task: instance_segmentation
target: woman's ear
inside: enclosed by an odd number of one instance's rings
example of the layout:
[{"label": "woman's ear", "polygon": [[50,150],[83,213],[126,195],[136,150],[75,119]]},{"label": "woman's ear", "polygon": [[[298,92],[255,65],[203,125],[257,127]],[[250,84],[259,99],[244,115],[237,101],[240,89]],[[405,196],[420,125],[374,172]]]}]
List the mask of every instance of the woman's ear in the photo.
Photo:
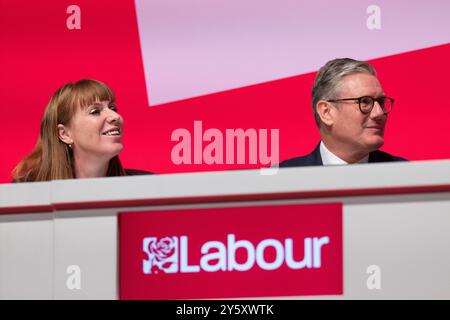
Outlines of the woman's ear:
[{"label": "woman's ear", "polygon": [[317,105],[316,109],[319,116],[321,120],[325,125],[329,126],[333,125],[334,121],[334,117],[332,105],[328,101],[322,100],[317,101]]},{"label": "woman's ear", "polygon": [[70,137],[70,133],[67,127],[61,124],[59,124],[57,125],[58,131],[58,135],[60,140],[64,143],[68,145],[71,145],[73,142],[72,138]]}]

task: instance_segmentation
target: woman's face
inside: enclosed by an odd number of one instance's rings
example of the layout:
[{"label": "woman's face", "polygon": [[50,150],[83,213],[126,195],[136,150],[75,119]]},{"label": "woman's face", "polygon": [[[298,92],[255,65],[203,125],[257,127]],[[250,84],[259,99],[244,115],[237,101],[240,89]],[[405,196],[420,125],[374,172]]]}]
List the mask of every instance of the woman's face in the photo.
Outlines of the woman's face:
[{"label": "woman's face", "polygon": [[117,112],[116,104],[109,101],[100,101],[92,104],[85,108],[78,109],[67,127],[65,126],[67,136],[69,139],[68,143],[62,139],[65,142],[72,145],[73,154],[76,159],[84,158],[89,159],[109,160],[120,153],[123,148],[122,142],[123,124],[123,119]]}]

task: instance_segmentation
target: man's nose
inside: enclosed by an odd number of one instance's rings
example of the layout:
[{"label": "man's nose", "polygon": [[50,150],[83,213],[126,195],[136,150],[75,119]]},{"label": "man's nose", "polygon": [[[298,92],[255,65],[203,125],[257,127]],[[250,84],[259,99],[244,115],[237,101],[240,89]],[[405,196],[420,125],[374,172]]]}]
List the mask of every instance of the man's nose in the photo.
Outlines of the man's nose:
[{"label": "man's nose", "polygon": [[380,118],[387,115],[382,107],[378,101],[374,101],[374,106],[370,114],[370,117],[373,118]]}]

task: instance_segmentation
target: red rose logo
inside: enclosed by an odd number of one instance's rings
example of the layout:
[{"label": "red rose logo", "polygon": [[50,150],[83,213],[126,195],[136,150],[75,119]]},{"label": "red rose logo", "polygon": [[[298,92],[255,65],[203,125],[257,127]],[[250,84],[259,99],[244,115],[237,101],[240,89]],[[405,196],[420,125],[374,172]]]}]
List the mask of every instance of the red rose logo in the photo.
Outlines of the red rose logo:
[{"label": "red rose logo", "polygon": [[160,264],[161,262],[169,258],[174,254],[175,250],[175,242],[173,238],[169,237],[165,237],[157,241],[153,241],[149,243],[148,248],[150,253],[153,257],[152,264],[152,269],[151,267],[152,273],[166,272],[163,270],[170,267],[174,262],[168,262]]}]

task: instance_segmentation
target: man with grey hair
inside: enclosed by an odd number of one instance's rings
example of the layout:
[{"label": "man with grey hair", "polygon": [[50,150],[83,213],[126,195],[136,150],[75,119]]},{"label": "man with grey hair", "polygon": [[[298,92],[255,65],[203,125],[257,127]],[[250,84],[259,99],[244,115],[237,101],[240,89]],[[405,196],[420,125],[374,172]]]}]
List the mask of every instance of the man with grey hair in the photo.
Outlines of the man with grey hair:
[{"label": "man with grey hair", "polygon": [[279,167],[288,167],[322,165],[333,165],[374,162],[403,161],[406,160],[378,150],[384,143],[384,130],[388,114],[392,110],[394,99],[386,97],[380,84],[375,70],[369,63],[346,58],[330,60],[320,69],[315,79],[312,92],[312,103],[315,120],[320,131],[321,141],[312,153],[302,157],[293,158],[280,163]]}]

